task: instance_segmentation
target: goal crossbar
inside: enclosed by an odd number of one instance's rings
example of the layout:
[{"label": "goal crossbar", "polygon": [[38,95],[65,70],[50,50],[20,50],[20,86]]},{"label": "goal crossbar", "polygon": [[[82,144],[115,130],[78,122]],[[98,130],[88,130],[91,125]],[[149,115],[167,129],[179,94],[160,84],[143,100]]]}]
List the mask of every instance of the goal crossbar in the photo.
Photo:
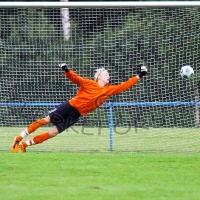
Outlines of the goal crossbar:
[{"label": "goal crossbar", "polygon": [[136,2],[124,1],[126,2],[89,2],[85,1],[87,2],[0,2],[0,7],[41,7],[68,8],[92,8],[90,7],[100,8],[104,7],[111,8],[116,8],[139,7],[189,7],[200,6],[200,1],[164,1]]}]

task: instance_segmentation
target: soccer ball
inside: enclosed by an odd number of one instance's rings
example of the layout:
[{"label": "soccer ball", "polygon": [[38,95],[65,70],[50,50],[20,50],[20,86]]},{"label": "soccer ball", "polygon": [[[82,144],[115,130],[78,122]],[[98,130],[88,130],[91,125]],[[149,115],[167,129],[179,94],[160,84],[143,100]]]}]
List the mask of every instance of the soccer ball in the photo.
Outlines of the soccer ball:
[{"label": "soccer ball", "polygon": [[192,78],[194,76],[194,72],[193,68],[189,65],[185,66],[183,66],[180,71],[180,75],[184,78],[189,79],[187,78]]}]

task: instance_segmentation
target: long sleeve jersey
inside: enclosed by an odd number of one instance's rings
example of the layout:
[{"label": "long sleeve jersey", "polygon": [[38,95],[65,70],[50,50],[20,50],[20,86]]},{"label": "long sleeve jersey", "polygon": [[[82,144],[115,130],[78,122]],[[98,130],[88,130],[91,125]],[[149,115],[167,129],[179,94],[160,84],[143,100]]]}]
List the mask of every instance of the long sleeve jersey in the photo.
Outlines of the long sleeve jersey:
[{"label": "long sleeve jersey", "polygon": [[117,85],[108,84],[103,87],[100,87],[98,83],[90,79],[81,77],[71,70],[67,71],[69,72],[64,72],[68,79],[79,86],[80,87],[77,93],[73,98],[69,100],[70,105],[76,108],[82,116],[86,115],[90,112],[94,110],[102,104],[111,96],[117,94],[126,90],[137,83],[139,79],[137,78],[139,77],[135,76],[127,80],[127,81]]}]

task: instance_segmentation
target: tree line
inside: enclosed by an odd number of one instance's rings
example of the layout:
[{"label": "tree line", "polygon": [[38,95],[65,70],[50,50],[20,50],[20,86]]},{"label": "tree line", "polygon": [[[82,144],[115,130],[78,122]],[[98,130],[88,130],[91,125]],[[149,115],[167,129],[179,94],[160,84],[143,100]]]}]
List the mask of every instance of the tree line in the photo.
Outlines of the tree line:
[{"label": "tree line", "polygon": [[[86,77],[92,78],[95,69],[104,66],[111,72],[111,83],[116,84],[126,80],[136,73],[140,64],[147,65],[150,74],[138,85],[121,94],[109,99],[108,101],[120,102],[133,101],[139,102],[174,101],[194,101],[198,99],[199,89],[198,73],[199,67],[199,22],[200,14],[198,8],[157,8],[105,9],[70,9],[70,38],[66,41],[63,37],[63,25],[61,19],[60,9],[48,8],[29,9],[25,8],[9,8],[1,10],[1,33],[0,37],[1,59],[1,102],[62,102],[73,97],[76,93],[77,87],[66,80],[62,73],[58,73],[57,63],[66,62],[78,73]],[[114,108],[115,124],[120,124],[116,121],[120,116],[124,116],[124,122],[119,126],[151,126],[155,127],[184,126],[194,126],[195,116],[194,107],[172,107],[150,107]],[[23,124],[46,113],[49,108],[22,108],[8,107],[1,109],[1,124],[6,126],[12,117],[12,125]],[[108,108],[101,108],[79,122],[88,125],[91,118],[97,121],[104,119],[102,126],[108,124]],[[180,67],[188,63],[195,68],[195,78],[189,81],[183,80],[179,74]]]}]

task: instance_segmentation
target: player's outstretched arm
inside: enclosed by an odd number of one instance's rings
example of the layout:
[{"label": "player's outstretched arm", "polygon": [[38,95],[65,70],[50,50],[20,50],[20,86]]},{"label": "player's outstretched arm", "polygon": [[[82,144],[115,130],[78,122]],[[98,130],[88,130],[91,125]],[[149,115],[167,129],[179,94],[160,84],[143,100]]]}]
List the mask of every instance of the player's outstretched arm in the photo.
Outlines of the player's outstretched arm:
[{"label": "player's outstretched arm", "polygon": [[117,94],[126,90],[136,84],[140,79],[141,78],[147,74],[147,67],[145,66],[140,66],[139,70],[136,76],[134,76],[126,81],[127,82],[122,82],[121,84],[117,85],[113,85],[111,86],[112,90],[111,92],[113,96],[114,95]]},{"label": "player's outstretched arm", "polygon": [[72,81],[74,83],[80,86],[84,84],[83,83],[87,80],[86,79],[80,76],[74,72],[69,67],[66,63],[63,63],[58,66],[64,71],[64,72],[68,79]]}]

